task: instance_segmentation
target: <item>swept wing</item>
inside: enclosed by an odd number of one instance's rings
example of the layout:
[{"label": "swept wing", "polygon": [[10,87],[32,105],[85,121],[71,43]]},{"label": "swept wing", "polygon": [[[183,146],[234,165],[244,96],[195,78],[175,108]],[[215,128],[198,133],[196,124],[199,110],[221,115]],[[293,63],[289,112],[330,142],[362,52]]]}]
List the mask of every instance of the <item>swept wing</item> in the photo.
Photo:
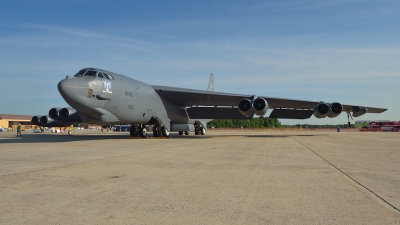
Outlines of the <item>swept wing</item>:
[{"label": "swept wing", "polygon": [[[213,110],[211,109],[204,109],[202,108],[212,106],[217,107],[228,107],[237,108],[239,101],[245,98],[251,99],[255,96],[217,92],[214,92],[197,90],[180,88],[161,86],[152,86],[161,97],[167,101],[175,105],[185,107],[196,109],[198,112],[200,107],[204,112]],[[270,116],[274,118],[285,118],[304,119],[312,116],[314,108],[321,102],[311,101],[279,98],[263,96],[257,96],[266,100],[268,104],[268,109],[274,109]],[[388,109],[354,105],[343,105],[343,111],[354,113],[361,108],[366,108],[368,113],[382,113]],[[231,118],[228,114],[225,118]],[[221,115],[217,118],[224,118]],[[200,115],[201,113],[195,113]],[[188,109],[189,113],[190,109]]]}]

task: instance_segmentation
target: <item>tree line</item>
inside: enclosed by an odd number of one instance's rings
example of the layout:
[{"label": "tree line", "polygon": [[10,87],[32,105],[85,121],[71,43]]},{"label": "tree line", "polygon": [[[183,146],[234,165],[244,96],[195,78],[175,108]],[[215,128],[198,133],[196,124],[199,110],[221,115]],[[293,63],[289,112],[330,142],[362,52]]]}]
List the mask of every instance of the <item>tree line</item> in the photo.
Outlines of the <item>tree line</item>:
[{"label": "tree line", "polygon": [[[306,128],[348,128],[348,123],[344,124],[330,125],[329,124],[323,125],[304,124],[288,125],[282,125],[280,121],[276,118],[270,118],[262,116],[258,117],[254,117],[250,119],[219,119],[210,121],[207,125],[208,129],[213,127],[216,128],[301,128],[299,127]],[[355,124],[351,124],[351,128],[355,128]]]},{"label": "tree line", "polygon": [[278,128],[282,126],[280,122],[275,118],[270,118],[261,116],[259,117],[254,117],[250,119],[219,119],[210,121],[207,125],[210,129],[211,127],[218,128],[274,128]]}]

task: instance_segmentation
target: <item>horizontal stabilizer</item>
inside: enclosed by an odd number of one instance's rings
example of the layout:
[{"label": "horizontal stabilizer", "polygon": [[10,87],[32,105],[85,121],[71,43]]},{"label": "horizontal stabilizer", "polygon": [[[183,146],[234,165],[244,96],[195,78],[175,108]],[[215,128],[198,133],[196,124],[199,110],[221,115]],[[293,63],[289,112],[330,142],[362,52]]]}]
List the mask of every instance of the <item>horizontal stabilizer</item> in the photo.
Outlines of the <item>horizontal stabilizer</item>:
[{"label": "horizontal stabilizer", "polygon": [[274,109],[270,115],[269,118],[288,119],[306,119],[310,118],[313,114],[314,111],[312,110],[304,110],[286,109]]}]

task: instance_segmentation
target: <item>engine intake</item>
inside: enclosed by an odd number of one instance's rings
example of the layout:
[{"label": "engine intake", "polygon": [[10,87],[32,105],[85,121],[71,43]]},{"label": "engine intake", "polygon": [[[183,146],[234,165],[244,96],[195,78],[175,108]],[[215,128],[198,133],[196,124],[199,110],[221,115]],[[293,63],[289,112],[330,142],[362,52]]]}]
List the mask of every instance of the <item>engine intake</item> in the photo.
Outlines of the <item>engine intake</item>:
[{"label": "engine intake", "polygon": [[268,108],[268,104],[266,100],[262,98],[256,98],[253,102],[253,106],[255,114],[258,115],[265,115],[267,112]]},{"label": "engine intake", "polygon": [[68,107],[66,108],[62,108],[59,113],[59,115],[61,118],[66,119],[71,115],[76,112],[76,110],[72,108]]},{"label": "engine intake", "polygon": [[39,122],[44,125],[45,125],[55,120],[52,119],[48,116],[43,116],[41,117],[40,118]]},{"label": "engine intake", "polygon": [[49,117],[52,119],[57,119],[59,116],[59,112],[61,108],[53,108],[49,110]]},{"label": "engine intake", "polygon": [[241,114],[246,117],[252,117],[254,114],[259,115],[265,115],[268,109],[268,104],[266,100],[262,98],[258,98],[255,96],[253,100],[252,100],[245,98],[239,101],[238,107]]},{"label": "engine intake", "polygon": [[37,116],[33,116],[31,120],[31,123],[35,125],[40,125],[40,117],[43,117],[39,115]]},{"label": "engine intake", "polygon": [[317,118],[325,118],[327,116],[331,109],[329,105],[323,102],[321,102],[315,106],[314,111],[314,116]]},{"label": "engine intake", "polygon": [[334,118],[341,114],[342,110],[343,112],[343,107],[340,103],[336,102],[329,104],[330,108],[330,110],[327,116],[330,118]]},{"label": "engine intake", "polygon": [[245,98],[245,99],[240,100],[238,106],[240,112],[243,116],[248,117],[252,117],[254,114],[254,108],[252,107],[252,103],[249,99]]},{"label": "engine intake", "polygon": [[67,108],[62,108],[59,112],[59,117],[65,120],[73,122],[82,122],[81,118],[78,113],[74,108],[66,107]]}]

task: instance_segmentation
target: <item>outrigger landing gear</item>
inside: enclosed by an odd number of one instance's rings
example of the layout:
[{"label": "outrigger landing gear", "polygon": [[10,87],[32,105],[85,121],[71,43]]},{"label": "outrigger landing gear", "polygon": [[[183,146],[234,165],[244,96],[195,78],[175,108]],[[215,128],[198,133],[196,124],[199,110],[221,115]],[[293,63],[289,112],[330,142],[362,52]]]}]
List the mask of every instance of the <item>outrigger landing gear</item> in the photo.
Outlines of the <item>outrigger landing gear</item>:
[{"label": "outrigger landing gear", "polygon": [[145,126],[141,124],[132,124],[130,130],[130,137],[138,137],[147,138],[147,130]]},{"label": "outrigger landing gear", "polygon": [[353,120],[352,114],[351,116],[349,109],[348,111],[347,109],[346,114],[347,112],[348,124],[349,129],[351,127],[350,118]]},{"label": "outrigger landing gear", "polygon": [[195,123],[195,135],[200,135],[198,134],[205,135],[206,130],[205,127],[204,127],[200,124],[196,125]]}]

